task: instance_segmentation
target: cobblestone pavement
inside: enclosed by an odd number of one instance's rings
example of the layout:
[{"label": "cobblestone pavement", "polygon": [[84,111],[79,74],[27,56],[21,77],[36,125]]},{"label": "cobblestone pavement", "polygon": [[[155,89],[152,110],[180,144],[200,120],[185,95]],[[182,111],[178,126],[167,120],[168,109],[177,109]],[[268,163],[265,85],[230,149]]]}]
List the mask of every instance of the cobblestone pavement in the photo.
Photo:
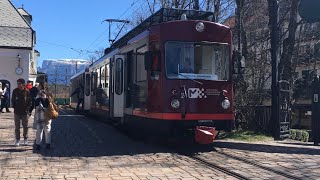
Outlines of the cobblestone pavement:
[{"label": "cobblestone pavement", "polygon": [[[33,151],[33,145],[36,131],[32,129],[33,117],[29,119],[29,146],[14,147],[14,128],[13,113],[0,113],[0,179],[78,179],[177,179],[237,179],[217,169],[212,168],[186,155],[173,152],[167,148],[132,140],[105,123],[99,122],[80,115],[74,115],[66,110],[62,110],[58,119],[52,122],[52,149],[46,150],[43,146],[40,152]],[[226,155],[227,154],[251,160],[262,165],[284,171],[304,179],[320,179],[320,148],[292,142],[267,142],[256,144],[231,141],[216,141],[213,146],[197,149],[196,156],[219,165],[233,172],[240,174],[249,179],[290,179],[273,172],[268,171]]]}]

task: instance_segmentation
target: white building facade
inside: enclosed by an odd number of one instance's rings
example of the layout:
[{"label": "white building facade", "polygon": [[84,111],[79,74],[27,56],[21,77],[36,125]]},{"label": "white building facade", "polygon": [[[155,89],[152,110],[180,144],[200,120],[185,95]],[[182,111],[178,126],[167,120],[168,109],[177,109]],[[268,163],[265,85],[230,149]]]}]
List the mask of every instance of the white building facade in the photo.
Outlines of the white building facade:
[{"label": "white building facade", "polygon": [[18,86],[16,86],[16,79],[23,78],[26,82],[29,80],[35,82],[37,75],[37,58],[39,54],[34,48],[35,42],[35,31],[32,29],[31,24],[32,16],[27,13],[24,9],[16,9],[12,3],[8,0],[0,0],[0,81],[3,85],[9,83],[11,91]]}]

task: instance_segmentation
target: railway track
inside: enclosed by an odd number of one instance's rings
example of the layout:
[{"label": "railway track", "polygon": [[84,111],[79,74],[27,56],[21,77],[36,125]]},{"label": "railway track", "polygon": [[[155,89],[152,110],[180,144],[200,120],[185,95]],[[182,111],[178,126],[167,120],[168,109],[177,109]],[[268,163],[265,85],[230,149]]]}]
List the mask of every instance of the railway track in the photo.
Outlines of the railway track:
[{"label": "railway track", "polygon": [[[175,149],[178,155],[184,156],[204,165],[209,168],[217,170],[237,179],[241,179],[244,180],[256,178],[277,179],[286,179],[301,180],[304,179],[275,168],[268,167],[252,160],[247,159],[233,155],[227,153],[219,150],[214,149],[210,149],[206,152],[202,152],[198,153],[195,151],[190,152],[183,150],[179,149]],[[259,177],[263,175],[265,177]],[[183,148],[186,149],[188,148]]]},{"label": "railway track", "polygon": [[254,166],[267,171],[274,173],[287,178],[295,180],[302,180],[302,178],[292,175],[283,171],[268,167],[260,164],[253,161],[232,155],[221,151],[216,151],[220,154],[224,155],[224,156],[232,158]]},{"label": "railway track", "polygon": [[[209,160],[215,160],[215,159],[217,155],[221,155],[225,157],[225,159],[232,159],[240,162],[239,163],[239,164],[243,163],[249,165],[254,168],[260,171],[268,172],[273,174],[273,177],[282,178],[280,179],[284,178],[296,180],[302,180],[302,178],[295,176],[283,171],[268,167],[253,161],[239,157],[226,153],[225,152],[216,150],[213,148],[208,151],[210,153],[215,153],[213,154],[207,155],[211,157],[203,157],[200,155],[195,155],[197,152],[197,150],[185,151],[186,149],[189,150],[189,148],[181,148],[185,150],[182,150],[175,145],[171,146],[173,144],[166,142],[168,141],[162,141],[162,143],[156,143],[157,145],[164,146],[168,148],[175,154],[178,156],[184,156],[204,165],[209,168],[215,170],[225,173],[225,174],[238,179],[246,180],[254,178],[259,178],[259,176],[255,177],[242,175],[246,173],[239,173],[246,171],[245,169],[241,169],[241,166],[240,168],[236,170],[232,167],[226,167],[222,164],[208,161]],[[140,141],[140,140],[144,141],[148,143],[155,144],[152,142],[159,142],[158,140],[156,141],[153,139],[149,141],[145,139],[144,140],[145,136],[134,138],[130,135],[134,135],[130,133],[129,132],[130,136],[127,137],[129,137],[136,140]],[[275,179],[273,178],[269,177],[271,178],[269,179]],[[176,158],[180,158],[182,157],[178,157]],[[206,154],[208,153],[203,153]]]},{"label": "railway track", "polygon": [[194,156],[190,156],[188,157],[202,164],[206,165],[206,166],[215,170],[217,170],[226,174],[230,176],[234,177],[238,179],[244,180],[248,180],[250,179],[238,173],[232,171],[227,168],[220,166],[218,164],[210,162],[208,162],[198,157]]},{"label": "railway track", "polygon": [[[211,169],[217,170],[237,179],[246,180],[248,180],[254,178],[259,178],[259,174],[255,175],[258,177],[251,176],[253,175],[249,173],[245,171],[247,170],[242,168],[241,164],[245,163],[246,164],[253,169],[254,169],[262,174],[265,173],[272,174],[274,175],[270,175],[270,179],[282,179],[284,178],[296,180],[302,180],[302,178],[289,174],[280,170],[277,170],[273,168],[267,167],[255,162],[238,157],[222,152],[218,152],[214,153],[220,155],[224,156],[230,160],[231,159],[236,160],[234,161],[238,161],[242,162],[238,164],[238,167],[235,166],[227,167],[220,163],[212,162],[208,161],[208,158],[204,157],[201,157],[201,155],[196,155],[180,154],[197,162],[206,166]],[[212,155],[212,160],[216,157]],[[248,173],[247,174],[249,175],[242,175],[244,174]],[[225,163],[227,163],[226,160]],[[244,173],[239,173],[242,172]]]}]

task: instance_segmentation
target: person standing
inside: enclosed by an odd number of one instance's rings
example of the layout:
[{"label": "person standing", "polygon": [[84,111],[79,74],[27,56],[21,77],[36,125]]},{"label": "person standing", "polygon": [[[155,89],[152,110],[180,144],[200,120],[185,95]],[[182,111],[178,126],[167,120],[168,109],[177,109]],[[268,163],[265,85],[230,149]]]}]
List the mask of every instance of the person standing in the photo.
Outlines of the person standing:
[{"label": "person standing", "polygon": [[9,109],[10,93],[9,84],[6,84],[4,89],[3,92],[4,96],[3,103],[1,107],[1,111],[0,112],[4,113],[3,112],[3,108],[6,108],[6,112],[9,113],[11,112]]},{"label": "person standing", "polygon": [[19,146],[20,144],[20,122],[22,122],[23,130],[24,141],[24,145],[28,145],[28,111],[32,103],[30,93],[25,87],[25,80],[21,78],[17,80],[17,88],[14,89],[12,95],[11,101],[14,109],[15,132],[15,138],[16,138],[15,142],[15,146]]},{"label": "person standing", "polygon": [[76,108],[76,111],[80,110],[79,109],[80,104],[82,104],[82,109],[84,108],[84,104],[83,106],[84,100],[84,91],[83,86],[81,83],[80,86],[70,95],[72,96],[76,94],[77,94],[77,98],[78,100]]},{"label": "person standing", "polygon": [[184,65],[181,70],[182,73],[194,73],[194,71],[193,71],[190,58],[186,58],[186,61],[185,59]]},{"label": "person standing", "polygon": [[35,100],[38,93],[39,92],[38,87],[39,83],[35,83],[35,85],[30,89],[30,93],[32,100],[32,105],[29,111],[29,113],[30,115],[35,107]]},{"label": "person standing", "polygon": [[27,85],[25,86],[27,90],[28,88],[29,92],[30,90],[33,86],[32,85],[32,81],[27,81]]},{"label": "person standing", "polygon": [[35,116],[35,120],[37,125],[36,138],[36,150],[39,151],[41,146],[40,146],[42,141],[43,133],[44,132],[45,134],[46,149],[50,149],[51,139],[51,122],[52,120],[47,118],[45,114],[45,112],[49,105],[49,99],[47,98],[51,97],[46,93],[45,86],[43,83],[39,83],[38,90],[39,90],[35,101],[35,112],[36,110]]}]

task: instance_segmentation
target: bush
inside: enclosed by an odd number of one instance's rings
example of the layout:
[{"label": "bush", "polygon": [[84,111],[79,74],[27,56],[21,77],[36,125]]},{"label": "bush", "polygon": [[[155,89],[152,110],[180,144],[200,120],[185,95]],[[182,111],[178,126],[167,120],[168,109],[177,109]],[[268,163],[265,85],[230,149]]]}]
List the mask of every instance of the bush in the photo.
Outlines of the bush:
[{"label": "bush", "polygon": [[306,131],[302,131],[302,141],[307,142],[309,141],[309,133]]},{"label": "bush", "polygon": [[290,139],[302,141],[307,142],[309,141],[309,133],[305,130],[290,129],[289,133],[289,137]]},{"label": "bush", "polygon": [[301,141],[302,139],[302,131],[301,130],[297,130],[296,133],[296,140],[297,140]]},{"label": "bush", "polygon": [[296,130],[292,129],[290,129],[289,134],[289,138],[294,140],[296,137]]}]

